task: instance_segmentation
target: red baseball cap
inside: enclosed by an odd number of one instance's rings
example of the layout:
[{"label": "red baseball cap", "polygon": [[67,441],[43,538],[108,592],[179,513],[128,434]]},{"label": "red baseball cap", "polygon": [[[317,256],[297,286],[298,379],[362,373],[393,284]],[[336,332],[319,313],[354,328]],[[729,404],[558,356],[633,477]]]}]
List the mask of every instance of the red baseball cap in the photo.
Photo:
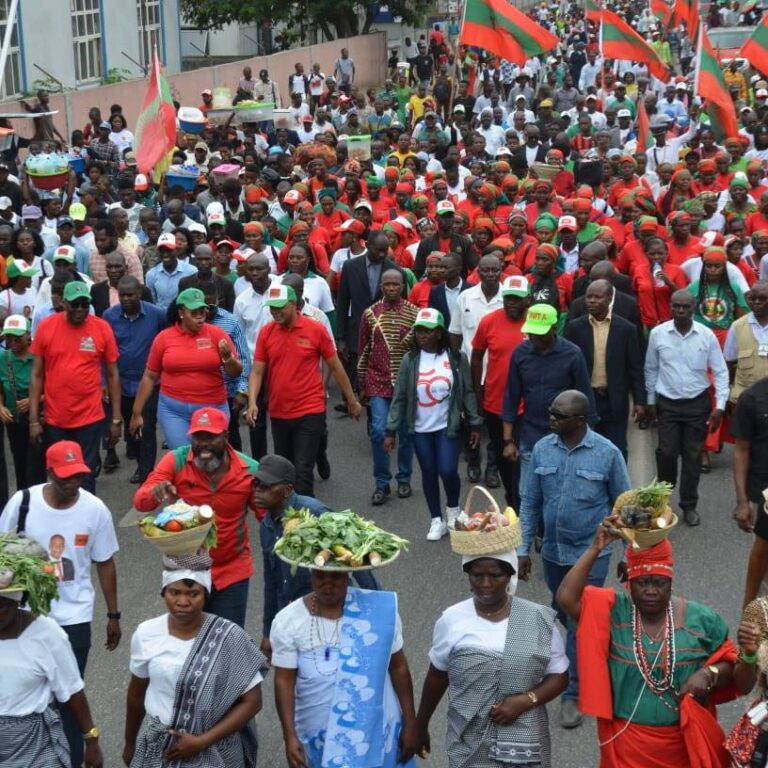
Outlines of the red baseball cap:
[{"label": "red baseball cap", "polygon": [[68,478],[77,474],[91,474],[90,468],[85,464],[81,447],[77,442],[63,440],[53,444],[46,450],[46,467],[54,473],[58,478]]},{"label": "red baseball cap", "polygon": [[208,407],[199,409],[192,414],[191,422],[187,434],[191,435],[197,432],[205,432],[213,434],[220,434],[228,431],[229,427],[229,418],[217,409]]},{"label": "red baseball cap", "polygon": [[362,222],[355,218],[346,220],[340,225],[334,227],[335,232],[341,233],[350,231],[358,235],[364,234],[365,230],[365,224]]}]

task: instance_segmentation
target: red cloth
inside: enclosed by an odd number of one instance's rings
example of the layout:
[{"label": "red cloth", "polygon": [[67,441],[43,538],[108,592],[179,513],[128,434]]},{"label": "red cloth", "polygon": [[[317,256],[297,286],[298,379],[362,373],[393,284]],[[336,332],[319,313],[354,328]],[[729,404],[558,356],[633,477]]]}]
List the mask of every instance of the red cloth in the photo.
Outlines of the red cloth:
[{"label": "red cloth", "polygon": [[193,335],[185,331],[177,324],[160,332],[152,344],[147,362],[147,369],[160,375],[160,393],[176,400],[193,403],[218,404],[226,402],[227,396],[218,345],[223,339],[236,357],[237,353],[228,334],[218,327],[205,323],[198,334]]},{"label": "red cloth", "polygon": [[679,266],[689,259],[703,254],[704,247],[699,238],[690,235],[684,244],[680,245],[672,238],[666,241],[667,249],[667,262],[671,264]]},{"label": "red cloth", "polygon": [[253,563],[250,551],[247,517],[250,508],[260,520],[266,513],[256,507],[252,498],[253,473],[259,465],[255,461],[228,446],[230,465],[228,470],[215,486],[211,485],[209,476],[195,466],[191,449],[185,446],[165,454],[134,495],[133,504],[140,512],[150,512],[158,508],[159,504],[151,492],[154,486],[166,479],[176,487],[178,497],[193,505],[209,504],[214,510],[217,532],[217,547],[211,550],[213,584],[218,591],[253,574]]},{"label": "red cloth", "polygon": [[[658,286],[652,275],[650,267],[646,261],[645,265],[635,270],[632,279],[638,301],[642,324],[651,327],[672,319],[670,303],[672,291],[666,284]],[[688,281],[680,267],[665,262],[662,269],[665,275],[669,277],[675,286],[675,290],[681,290],[687,287]]]},{"label": "red cloth", "polygon": [[745,221],[746,234],[750,236],[756,231],[763,229],[768,229],[768,218],[765,217],[762,212],[758,210],[748,215]]},{"label": "red cloth", "polygon": [[325,390],[322,379],[320,364],[321,359],[331,359],[336,353],[335,345],[325,328],[319,323],[299,314],[293,326],[289,329],[277,323],[269,323],[263,327],[258,336],[254,361],[265,363],[269,415],[275,418],[289,419],[325,412],[326,407]]},{"label": "red cloth", "polygon": [[657,575],[672,578],[674,563],[672,546],[668,539],[664,539],[650,548],[637,550],[629,546],[626,551],[627,571],[629,579],[640,578],[644,576]]},{"label": "red cloth", "polygon": [[29,350],[44,361],[44,382],[43,386],[45,421],[53,426],[64,428],[75,428],[101,421],[105,416],[102,399],[102,363],[112,364],[117,361],[119,352],[111,326],[100,318],[88,316],[83,324],[76,326],[67,321],[65,313],[61,312],[45,319],[40,325]]},{"label": "red cloth", "polygon": [[409,302],[421,308],[427,308],[429,305],[429,298],[431,290],[435,285],[428,280],[424,279],[414,285],[408,297]]}]

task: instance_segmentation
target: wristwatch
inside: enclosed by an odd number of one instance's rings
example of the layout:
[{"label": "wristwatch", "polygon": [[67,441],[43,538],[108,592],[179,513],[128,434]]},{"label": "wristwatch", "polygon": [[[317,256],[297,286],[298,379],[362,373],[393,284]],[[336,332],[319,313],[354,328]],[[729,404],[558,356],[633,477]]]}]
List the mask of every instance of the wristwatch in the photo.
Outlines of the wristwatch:
[{"label": "wristwatch", "polygon": [[538,705],[539,701],[537,696],[535,692],[531,690],[527,692],[527,695],[531,702],[534,708]]},{"label": "wristwatch", "polygon": [[83,740],[97,740],[100,736],[100,731],[98,727],[94,726],[90,730],[83,734]]},{"label": "wristwatch", "polygon": [[120,620],[121,618],[121,612],[118,611],[113,613],[108,611],[107,615],[108,619],[113,620]]},{"label": "wristwatch", "polygon": [[117,418],[112,418],[112,424],[116,425],[120,425],[123,424],[123,420],[122,418],[116,419]]},{"label": "wristwatch", "polygon": [[720,672],[719,668],[715,665],[707,665],[706,670],[710,673],[712,680],[710,688],[714,688],[718,681]]}]

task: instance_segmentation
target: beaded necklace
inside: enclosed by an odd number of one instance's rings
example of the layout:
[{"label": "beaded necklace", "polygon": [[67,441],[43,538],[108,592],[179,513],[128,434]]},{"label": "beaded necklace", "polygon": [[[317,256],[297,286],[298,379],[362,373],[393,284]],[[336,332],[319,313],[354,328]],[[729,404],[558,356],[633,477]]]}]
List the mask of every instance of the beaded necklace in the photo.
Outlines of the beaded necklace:
[{"label": "beaded necklace", "polygon": [[340,632],[341,616],[334,621],[334,627],[329,634],[326,634],[325,629],[322,622],[318,621],[317,606],[317,601],[314,595],[311,602],[310,611],[311,618],[310,625],[310,645],[312,649],[312,656],[315,668],[319,675],[328,677],[337,675],[336,668],[329,672],[324,672],[318,667],[317,652],[317,647],[315,643],[316,637],[318,646],[323,649],[323,655],[325,662],[329,662],[332,648],[338,648],[340,643]]},{"label": "beaded necklace", "polygon": [[[638,609],[633,603],[632,613],[633,651],[636,664],[649,690],[657,696],[667,707],[676,711],[677,707],[672,707],[664,698],[664,694],[670,691],[677,694],[673,680],[674,676],[676,652],[672,601],[670,601],[667,611],[660,648],[653,662],[649,662],[643,647],[642,638],[643,631]],[[664,657],[661,669],[661,676],[654,675],[656,661],[662,653]]]}]

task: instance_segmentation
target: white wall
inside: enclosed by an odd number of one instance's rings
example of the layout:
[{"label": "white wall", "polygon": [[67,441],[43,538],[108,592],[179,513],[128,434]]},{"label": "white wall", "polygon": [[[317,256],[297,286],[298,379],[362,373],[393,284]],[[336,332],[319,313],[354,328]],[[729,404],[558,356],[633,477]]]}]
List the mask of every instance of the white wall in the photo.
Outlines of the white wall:
[{"label": "white wall", "polygon": [[41,66],[53,75],[67,87],[75,87],[74,54],[71,43],[71,19],[68,2],[61,0],[21,0],[19,7],[21,25],[20,54],[26,70],[26,87],[31,90],[34,80],[45,80],[46,76],[35,68],[34,64]]},{"label": "white wall", "polygon": [[136,61],[141,63],[137,9],[136,0],[102,0],[102,12],[101,16],[103,41],[106,59],[103,63],[103,76],[107,75],[109,69],[127,70],[133,78],[141,76],[144,72],[121,53],[123,51]]}]

